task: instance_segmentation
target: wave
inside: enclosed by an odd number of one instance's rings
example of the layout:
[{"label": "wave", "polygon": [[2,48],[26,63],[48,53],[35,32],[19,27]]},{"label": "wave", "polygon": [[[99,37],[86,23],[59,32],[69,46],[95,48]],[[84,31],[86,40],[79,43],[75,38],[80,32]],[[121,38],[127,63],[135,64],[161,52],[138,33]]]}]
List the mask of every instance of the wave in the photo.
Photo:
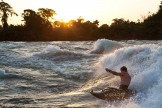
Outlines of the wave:
[{"label": "wave", "polygon": [[0,69],[0,78],[2,78],[6,76],[7,75],[5,71],[5,70]]},{"label": "wave", "polygon": [[60,49],[60,47],[51,45],[49,45],[42,51],[45,53],[49,55],[54,55],[52,56],[57,55],[61,55],[67,53],[68,53],[70,52],[64,49]]},{"label": "wave", "polygon": [[43,54],[45,54],[49,56],[57,57],[58,56],[70,56],[68,57],[73,56],[78,56],[76,55],[81,56],[83,55],[83,54],[70,51],[65,49],[61,49],[60,47],[52,45],[48,45],[43,51]]},{"label": "wave", "polygon": [[[141,97],[141,100],[139,106],[147,108],[151,108],[153,107],[160,108],[162,105],[161,100],[162,100],[161,96],[162,88],[162,71],[161,73],[162,67],[162,46],[154,44],[148,44],[146,45],[137,45],[128,47],[124,47],[117,50],[116,50],[112,53],[107,54],[100,58],[99,62],[96,65],[96,74],[102,75],[103,73],[100,72],[105,72],[105,68],[109,68],[115,71],[119,71],[121,66],[125,66],[128,68],[128,72],[129,72],[132,78],[131,84],[130,85],[130,89],[135,89],[139,93],[136,95]],[[114,77],[113,80],[109,80],[119,82],[119,79],[116,79],[116,77]],[[112,83],[115,84],[111,86],[118,86],[118,83]],[[107,73],[109,76],[113,76],[111,74]]]},{"label": "wave", "polygon": [[[37,60],[37,61],[44,69],[46,68],[52,70],[63,77],[68,79],[81,81],[84,80],[84,81],[88,79],[87,76],[92,73],[91,70],[90,63],[88,62],[92,62],[95,56],[97,55],[90,54],[83,52],[84,53],[70,51],[66,49],[60,48],[59,46],[53,45],[48,45],[47,47],[42,50],[43,51],[39,53],[32,56],[32,60]],[[38,68],[38,65],[37,66]]]},{"label": "wave", "polygon": [[27,79],[25,77],[17,74],[9,73],[8,74],[8,70],[6,70],[0,69],[0,79]]},{"label": "wave", "polygon": [[76,51],[71,51],[67,49],[62,49],[58,46],[54,45],[48,45],[47,47],[42,50],[42,52],[38,53],[33,55],[33,57],[40,57],[44,59],[59,61],[71,61],[85,59],[88,57],[88,58],[96,56],[97,55],[88,54],[88,53],[84,51],[80,52]]},{"label": "wave", "polygon": [[105,39],[101,39],[97,40],[94,44],[94,47],[92,51],[89,52],[92,54],[99,54],[111,52],[122,47],[123,46],[119,43],[118,42]]}]

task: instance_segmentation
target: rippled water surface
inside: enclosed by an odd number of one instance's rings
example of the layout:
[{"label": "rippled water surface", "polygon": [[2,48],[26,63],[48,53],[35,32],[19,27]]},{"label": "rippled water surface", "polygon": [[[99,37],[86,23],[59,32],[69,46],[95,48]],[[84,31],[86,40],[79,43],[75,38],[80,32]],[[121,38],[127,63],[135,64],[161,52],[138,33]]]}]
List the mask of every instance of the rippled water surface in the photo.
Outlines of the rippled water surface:
[{"label": "rippled water surface", "polygon": [[[162,41],[137,41],[133,40],[129,41],[112,41],[104,39],[96,41],[86,41],[74,42],[76,41],[52,42],[0,42],[0,106],[7,107],[92,107],[123,108],[161,108],[162,106],[161,100],[162,94],[161,95],[162,85]],[[105,68],[107,67],[115,71],[119,71],[121,66],[126,65],[132,78],[130,89],[134,89],[138,91],[137,95],[126,100],[118,102],[109,102],[98,99],[92,96],[89,92],[91,89],[98,90],[102,89],[108,86],[118,87],[119,85],[120,79],[108,73],[106,73]]]}]

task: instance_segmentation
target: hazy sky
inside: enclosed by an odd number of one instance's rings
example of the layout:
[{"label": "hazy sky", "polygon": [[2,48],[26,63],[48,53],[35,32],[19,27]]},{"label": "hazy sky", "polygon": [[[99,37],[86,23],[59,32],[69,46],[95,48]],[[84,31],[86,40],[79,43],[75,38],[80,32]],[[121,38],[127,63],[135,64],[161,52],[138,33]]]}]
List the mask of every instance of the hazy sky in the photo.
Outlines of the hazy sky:
[{"label": "hazy sky", "polygon": [[128,19],[132,21],[137,21],[138,19],[142,20],[142,16],[147,16],[148,14],[148,12],[154,13],[158,10],[160,3],[161,0],[3,0],[8,3],[12,6],[15,11],[15,12],[19,14],[19,15],[18,19],[17,17],[10,18],[9,24],[10,23],[14,24],[16,23],[20,23],[22,19],[21,17],[21,13],[22,15],[24,9],[32,9],[36,11],[37,11],[38,8],[50,8],[56,11],[57,15],[55,18],[60,20],[61,19],[65,21],[67,21],[71,19],[76,19],[80,16],[86,20],[94,21],[95,19],[99,20],[100,24],[106,23],[111,25],[112,19],[117,18],[123,18],[127,20]]}]

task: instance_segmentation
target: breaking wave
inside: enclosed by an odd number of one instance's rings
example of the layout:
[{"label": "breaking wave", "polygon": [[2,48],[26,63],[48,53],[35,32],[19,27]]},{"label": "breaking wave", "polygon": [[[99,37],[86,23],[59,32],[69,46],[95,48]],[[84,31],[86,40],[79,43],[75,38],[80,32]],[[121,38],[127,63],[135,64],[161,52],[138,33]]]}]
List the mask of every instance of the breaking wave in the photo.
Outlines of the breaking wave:
[{"label": "breaking wave", "polygon": [[94,44],[94,47],[92,51],[89,53],[96,54],[101,54],[111,52],[117,49],[122,47],[123,46],[119,43],[118,42],[105,39],[101,39],[97,40]]},{"label": "breaking wave", "polygon": [[[125,66],[128,68],[128,72],[129,72],[132,78],[131,84],[130,85],[130,89],[134,89],[138,92],[137,96],[140,96],[140,101],[138,106],[136,101],[132,101],[129,103],[125,104],[120,108],[123,108],[123,106],[127,107],[131,104],[137,105],[136,107],[153,108],[161,108],[162,106],[161,99],[162,101],[162,94],[161,96],[162,88],[162,71],[161,73],[162,67],[162,48],[160,45],[152,44],[146,45],[138,45],[127,47],[125,47],[118,49],[111,53],[107,54],[100,58],[99,62],[96,65],[96,70],[97,70],[96,74],[100,74],[98,75],[104,74],[100,72],[105,72],[105,68],[109,68],[115,71],[119,71],[121,66]],[[114,79],[113,82],[115,81],[119,82],[117,78],[116,80],[116,77],[112,78]],[[115,84],[111,86],[118,86],[118,83],[112,83]],[[113,76],[111,74],[107,73],[109,76]]]}]

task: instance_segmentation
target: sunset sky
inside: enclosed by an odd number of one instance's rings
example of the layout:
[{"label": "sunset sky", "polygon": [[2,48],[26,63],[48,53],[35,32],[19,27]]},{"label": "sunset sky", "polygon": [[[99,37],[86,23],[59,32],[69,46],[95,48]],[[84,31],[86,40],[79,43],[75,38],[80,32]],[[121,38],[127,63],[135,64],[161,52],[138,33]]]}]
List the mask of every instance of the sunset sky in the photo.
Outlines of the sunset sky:
[{"label": "sunset sky", "polygon": [[15,11],[15,12],[19,14],[19,17],[13,17],[9,19],[9,23],[12,24],[17,24],[21,23],[22,18],[21,15],[22,14],[24,9],[32,9],[36,11],[37,11],[38,8],[49,8],[55,10],[57,14],[55,17],[55,19],[66,21],[70,20],[71,19],[76,19],[80,16],[86,20],[94,21],[95,19],[99,20],[100,24],[106,24],[104,23],[110,24],[112,23],[112,19],[117,18],[123,18],[127,20],[128,19],[135,22],[139,19],[142,20],[142,16],[147,16],[148,14],[148,12],[154,13],[158,10],[160,3],[161,0],[3,0],[8,3],[12,6]]}]

